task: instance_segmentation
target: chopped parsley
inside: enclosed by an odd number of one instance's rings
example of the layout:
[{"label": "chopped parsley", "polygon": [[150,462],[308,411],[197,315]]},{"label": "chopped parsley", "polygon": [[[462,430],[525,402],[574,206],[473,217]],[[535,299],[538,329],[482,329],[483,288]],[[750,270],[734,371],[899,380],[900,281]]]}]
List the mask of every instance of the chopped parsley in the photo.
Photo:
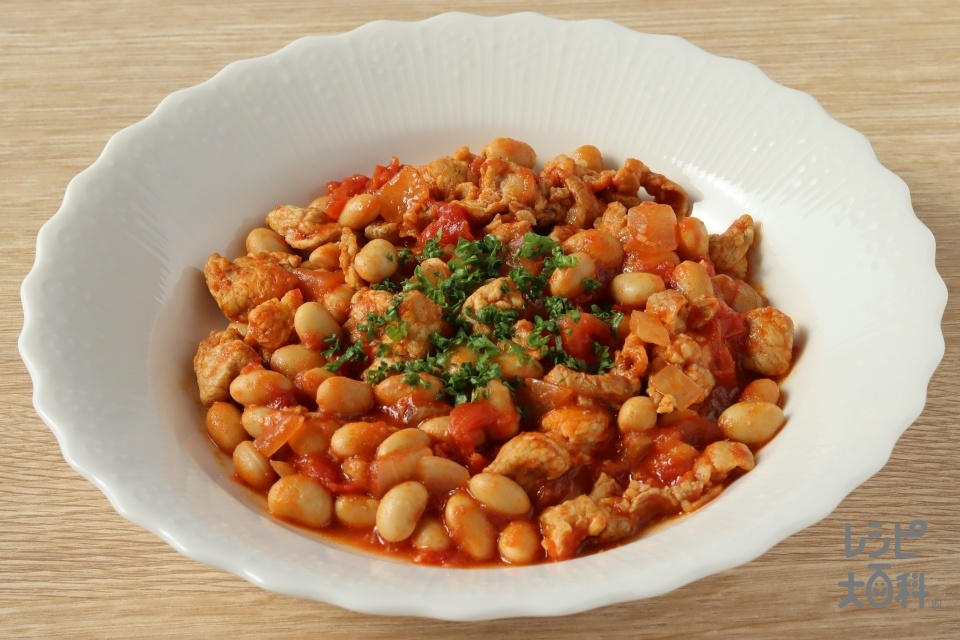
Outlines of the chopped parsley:
[{"label": "chopped parsley", "polygon": [[[595,359],[589,363],[564,351],[560,320],[567,317],[579,323],[581,312],[569,298],[546,295],[549,279],[556,270],[577,265],[577,258],[565,254],[561,245],[552,238],[530,232],[526,234],[520,247],[512,251],[491,233],[473,241],[460,237],[455,245],[442,246],[439,234],[426,242],[418,253],[404,247],[396,252],[401,274],[370,287],[393,294],[392,302],[383,313],[370,313],[354,327],[353,335],[361,339],[345,346],[337,336],[326,339],[327,370],[337,371],[350,362],[367,363],[369,350],[363,346],[375,344],[375,360],[363,376],[372,386],[393,375],[402,375],[404,382],[414,387],[430,388],[426,373],[442,380],[444,387],[437,399],[457,404],[483,397],[487,383],[504,377],[498,359],[507,353],[526,365],[535,358],[529,353],[537,351],[548,366],[562,364],[576,371],[604,373],[614,366],[610,346],[592,344]],[[391,357],[392,346],[410,338],[413,318],[405,318],[400,309],[407,294],[416,290],[438,305],[450,332],[431,335],[428,356],[413,360]],[[513,293],[511,281],[523,298],[525,309],[503,308],[491,303],[476,310],[472,304],[465,307],[466,300],[480,287],[498,278],[503,278],[499,288],[505,298]],[[430,258],[445,258],[449,276],[427,278],[421,263]],[[593,305],[589,311],[612,327],[615,334],[625,315]],[[598,279],[586,279],[583,288],[589,293],[603,287]],[[524,338],[517,338],[517,323],[523,316],[529,321]],[[523,384],[520,379],[502,381],[514,390]],[[489,328],[483,331],[475,331],[472,321]]]}]

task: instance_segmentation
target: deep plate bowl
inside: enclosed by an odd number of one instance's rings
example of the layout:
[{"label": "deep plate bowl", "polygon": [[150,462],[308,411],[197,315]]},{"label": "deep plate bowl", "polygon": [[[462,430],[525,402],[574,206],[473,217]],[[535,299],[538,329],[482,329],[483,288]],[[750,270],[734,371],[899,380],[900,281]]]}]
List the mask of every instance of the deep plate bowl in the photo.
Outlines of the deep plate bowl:
[{"label": "deep plate bowl", "polygon": [[[184,554],[278,592],[329,602],[358,611],[464,620],[565,614],[662,593],[753,559],[781,540],[828,515],[846,495],[885,464],[898,437],[922,411],[927,384],[944,351],[940,326],[947,292],[934,267],[934,238],[913,214],[906,184],[879,164],[864,136],[832,120],[811,97],[774,83],[751,64],[713,56],[678,38],[640,34],[606,21],[564,22],[529,13],[493,18],[448,13],[419,23],[374,22],[347,34],[304,38],[275,54],[230,65],[206,83],[168,96],[147,119],[114,135],[97,161],[69,184],[62,207],[39,233],[36,264],[22,285],[25,322],[19,348],[34,381],[34,405],[58,438],[67,462],[101,489],[121,515],[159,535]],[[475,150],[497,135],[530,142],[543,159],[594,143],[612,165],[634,156],[683,185],[698,200],[693,211],[716,233],[745,211],[762,224],[760,278],[772,303],[795,318],[802,355],[785,384],[787,427],[758,455],[758,466],[706,507],[670,527],[610,551],[561,563],[509,569],[462,570],[414,566],[340,547],[270,519],[259,501],[230,479],[230,469],[205,436],[190,363],[197,344],[219,321],[199,271],[210,253],[240,254],[244,235],[277,203],[304,204],[320,193],[326,181],[383,164],[393,155],[418,164],[468,145]]]}]

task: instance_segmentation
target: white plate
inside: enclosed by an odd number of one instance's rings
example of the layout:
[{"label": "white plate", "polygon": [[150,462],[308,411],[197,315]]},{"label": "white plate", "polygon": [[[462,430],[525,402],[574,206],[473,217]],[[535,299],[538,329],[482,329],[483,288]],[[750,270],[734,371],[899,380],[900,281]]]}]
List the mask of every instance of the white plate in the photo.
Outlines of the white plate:
[{"label": "white plate", "polygon": [[[947,292],[934,267],[934,237],[914,216],[906,185],[877,162],[865,137],[829,118],[811,97],[777,85],[750,64],[711,56],[679,38],[640,34],[605,21],[563,22],[528,13],[496,18],[448,14],[418,23],[376,22],[344,35],[303,38],[271,56],[231,64],[207,83],[169,95],[147,119],[113,136],[99,159],[70,183],[61,209],[39,233],[36,264],[21,288],[26,320],[19,347],[34,381],[36,410],[57,436],[67,461],[103,491],[119,513],[163,538],[187,556],[231,572],[270,590],[334,603],[357,611],[463,620],[563,614],[660,594],[755,558],[779,541],[829,514],[846,495],[885,464],[898,437],[922,411],[927,384],[944,351],[940,326]],[[394,155],[416,164],[501,135],[527,140],[544,159],[586,143],[598,146],[612,163],[634,156],[684,185],[699,199],[694,212],[716,231],[745,211],[763,224],[761,279],[772,301],[796,320],[803,352],[786,384],[788,425],[760,455],[758,466],[707,507],[667,529],[612,551],[557,564],[494,570],[449,570],[404,564],[337,547],[275,522],[229,476],[229,470],[202,432],[202,411],[196,398],[190,362],[197,343],[218,320],[199,271],[209,253],[238,254],[244,233],[278,203],[307,203],[328,180],[370,169]]]}]

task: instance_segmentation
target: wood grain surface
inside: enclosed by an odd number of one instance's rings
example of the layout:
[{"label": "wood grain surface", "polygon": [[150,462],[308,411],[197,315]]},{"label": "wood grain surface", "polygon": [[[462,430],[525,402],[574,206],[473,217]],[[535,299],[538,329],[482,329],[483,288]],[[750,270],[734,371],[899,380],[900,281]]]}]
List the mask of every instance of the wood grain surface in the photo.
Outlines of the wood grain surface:
[{"label": "wood grain surface", "polygon": [[[327,605],[266,593],[240,579],[189,560],[113,511],[104,496],[65,463],[56,440],[31,407],[31,383],[15,345],[23,321],[18,288],[33,261],[37,230],[57,211],[68,181],[96,159],[111,134],[147,116],[167,93],[204,81],[231,61],[270,53],[302,35],[343,32],[375,19],[419,20],[451,8],[439,1],[230,2],[5,0],[0,6],[0,288],[0,395],[0,637],[324,637],[329,638],[446,637],[551,638],[612,637],[809,638],[960,637],[960,508],[957,471],[960,445],[956,392],[959,381],[960,312],[952,299],[942,322],[948,352],[930,384],[926,410],[901,438],[885,468],[850,495],[830,517],[779,544],[754,562],[697,582],[664,596],[563,618],[513,620],[463,624],[359,615]],[[778,82],[814,95],[834,118],[865,133],[880,160],[909,184],[917,215],[937,236],[937,266],[953,294],[960,278],[960,2],[888,0],[715,3],[707,0],[619,3],[560,0],[552,2],[468,2],[457,9],[490,15],[530,9],[562,18],[604,17],[640,31],[679,34],[712,53],[752,61]],[[924,607],[839,608],[848,571],[864,581],[869,575],[866,556],[844,557],[844,525],[865,536],[868,522],[907,523],[916,518],[927,522],[927,534],[907,546],[917,557],[892,561],[892,572],[923,572],[929,594]]]}]

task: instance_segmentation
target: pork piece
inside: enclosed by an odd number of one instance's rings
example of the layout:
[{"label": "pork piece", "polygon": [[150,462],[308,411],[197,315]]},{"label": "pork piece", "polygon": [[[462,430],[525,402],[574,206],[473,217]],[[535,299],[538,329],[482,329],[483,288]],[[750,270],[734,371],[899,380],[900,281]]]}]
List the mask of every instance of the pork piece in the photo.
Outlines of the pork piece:
[{"label": "pork piece", "polygon": [[464,302],[461,313],[475,332],[490,335],[493,331],[492,325],[483,322],[483,310],[490,307],[505,311],[521,311],[525,305],[523,297],[513,280],[507,277],[495,279],[477,288]]},{"label": "pork piece", "polygon": [[353,265],[354,260],[359,250],[359,247],[356,235],[351,229],[345,228],[342,233],[339,243],[340,247],[339,266],[344,275],[345,283],[354,289],[358,290],[366,286],[366,282],[361,278]]},{"label": "pork piece", "polygon": [[776,377],[784,375],[789,371],[792,359],[794,328],[792,320],[784,313],[773,307],[763,307],[746,312],[743,316],[748,325],[748,333],[743,344],[742,361],[745,368],[769,377]]},{"label": "pork piece", "polygon": [[674,365],[695,382],[702,392],[704,398],[708,397],[716,383],[715,378],[710,368],[712,357],[708,348],[702,346],[695,340],[687,334],[680,334],[673,337],[669,346],[663,346],[655,345],[652,350],[653,358],[651,365],[651,371],[657,372],[668,365]]},{"label": "pork piece", "polygon": [[[491,221],[495,215],[542,208],[542,197],[536,175],[529,169],[509,161],[494,157],[485,159],[480,167],[480,179],[479,188],[468,189],[462,195],[470,196],[459,201],[475,223],[485,225]],[[461,191],[463,184],[456,191]]]},{"label": "pork piece", "polygon": [[633,177],[636,176],[641,186],[657,203],[669,205],[674,211],[678,220],[688,217],[692,210],[692,204],[684,189],[676,183],[662,175],[651,171],[643,162],[631,158],[626,161],[613,180],[620,192],[630,192],[633,188]]},{"label": "pork piece", "polygon": [[266,222],[269,227],[282,236],[290,246],[296,249],[311,251],[324,244],[335,241],[340,237],[342,226],[328,218],[323,210],[313,207],[304,208],[288,205],[278,206],[266,216]]},{"label": "pork piece", "polygon": [[[380,290],[365,289],[358,292],[352,299],[348,318],[344,326],[350,333],[351,341],[366,344],[385,344],[389,347],[387,353],[382,355],[403,360],[426,358],[430,349],[430,338],[432,334],[442,332],[445,325],[442,316],[442,309],[418,290],[395,295],[389,292]],[[380,316],[388,314],[395,305],[398,319],[388,324],[404,327],[405,335],[397,340],[391,339],[385,332],[385,326],[375,327],[371,336],[365,328],[370,326],[367,319],[369,315]]]},{"label": "pork piece", "polygon": [[469,165],[466,161],[450,157],[445,157],[436,160],[420,168],[420,173],[427,181],[432,195],[439,201],[444,201],[449,199],[458,185],[472,181]]},{"label": "pork piece", "polygon": [[573,226],[579,229],[592,228],[596,219],[604,213],[605,205],[599,202],[593,191],[576,173],[560,168],[560,164],[546,167],[542,174],[544,183],[541,187],[545,192],[547,202],[537,216],[539,224],[555,224],[560,223]]},{"label": "pork piece", "polygon": [[639,384],[641,383],[648,367],[649,361],[645,342],[639,337],[631,333],[627,337],[622,348],[615,353],[613,371],[618,374]]},{"label": "pork piece", "polygon": [[400,237],[400,227],[399,223],[394,222],[376,221],[364,227],[364,235],[368,240],[381,239],[387,240],[395,245],[399,243]]},{"label": "pork piece", "polygon": [[229,400],[229,385],[239,374],[244,367],[250,364],[261,363],[260,356],[245,341],[237,329],[229,328],[224,330],[214,330],[200,343],[194,359],[194,368],[197,378],[201,402],[208,407],[215,402]]},{"label": "pork piece", "polygon": [[262,303],[250,311],[248,318],[248,330],[244,340],[252,346],[259,346],[267,352],[271,352],[287,344],[294,332],[294,316],[297,310],[303,303],[303,296],[299,289],[293,289],[285,293],[282,299],[274,298]]},{"label": "pork piece", "polygon": [[609,413],[601,408],[571,407],[564,407],[550,411],[544,415],[541,421],[541,431],[555,435],[563,439],[571,448],[589,453],[612,437],[611,421]]},{"label": "pork piece", "polygon": [[696,480],[683,481],[674,486],[662,488],[654,487],[633,479],[621,496],[602,498],[598,501],[598,506],[607,511],[609,518],[608,526],[599,536],[599,540],[605,543],[615,541],[631,535],[637,530],[658,517],[678,513],[684,504],[699,497],[703,489],[702,483]]},{"label": "pork piece", "polygon": [[754,222],[751,216],[745,214],[733,222],[728,229],[721,234],[711,234],[709,240],[709,255],[715,266],[717,272],[727,274],[742,280],[747,276],[748,267],[747,254],[755,239]]},{"label": "pork piece", "polygon": [[685,296],[677,290],[669,289],[664,291],[655,293],[648,298],[646,305],[646,311],[654,314],[661,322],[671,335],[676,335],[687,330],[687,320],[690,314],[689,304]]},{"label": "pork piece", "polygon": [[520,211],[515,215],[505,217],[499,214],[484,228],[485,233],[493,235],[505,245],[509,245],[513,241],[518,241],[527,233],[532,232],[533,227],[536,223],[536,219],[532,213],[528,211]]},{"label": "pork piece", "polygon": [[732,470],[739,468],[745,471],[751,471],[755,466],[755,459],[749,448],[744,444],[738,442],[718,441],[707,446],[694,464],[694,473],[697,479],[706,486],[721,484]]},{"label": "pork piece", "polygon": [[610,404],[619,405],[631,397],[639,393],[642,387],[641,383],[617,373],[610,372],[597,375],[577,372],[563,365],[557,365],[544,377],[544,381],[558,386],[572,388],[578,395],[587,396]]},{"label": "pork piece", "polygon": [[572,462],[570,453],[558,439],[548,434],[536,432],[523,432],[507,441],[500,449],[495,459],[484,471],[503,475],[511,478],[523,487],[528,493],[532,493],[541,482],[558,478],[570,469]]},{"label": "pork piece", "polygon": [[217,253],[213,253],[203,269],[207,286],[218,305],[226,317],[232,321],[246,322],[250,310],[270,299],[279,298],[299,285],[299,280],[290,269],[299,265],[299,257],[278,253],[257,253],[239,257],[233,262]]},{"label": "pork piece", "polygon": [[596,480],[589,496],[595,503],[603,498],[614,497],[620,494],[620,487],[616,481],[609,475],[603,471]]},{"label": "pork piece", "polygon": [[587,537],[600,535],[610,522],[610,513],[598,505],[589,496],[580,496],[571,500],[567,500],[559,505],[545,509],[539,519],[543,540],[542,544],[550,559],[556,561],[573,557],[580,545]]},{"label": "pork piece", "polygon": [[602,215],[595,220],[594,227],[598,230],[609,234],[624,242],[629,234],[627,227],[627,208],[623,203],[617,202],[610,202],[606,207]]}]

